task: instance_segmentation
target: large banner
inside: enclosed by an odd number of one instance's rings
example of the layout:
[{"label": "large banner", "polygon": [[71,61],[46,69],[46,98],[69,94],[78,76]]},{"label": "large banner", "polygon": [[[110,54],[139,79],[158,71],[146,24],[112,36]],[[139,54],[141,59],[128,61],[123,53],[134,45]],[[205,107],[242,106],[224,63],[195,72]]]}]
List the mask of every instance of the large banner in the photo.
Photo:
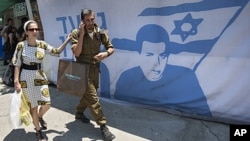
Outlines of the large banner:
[{"label": "large banner", "polygon": [[[115,53],[111,56],[102,62],[99,95],[103,97],[136,104],[146,107],[165,111],[176,114],[225,122],[228,123],[235,123],[250,124],[250,103],[250,89],[249,85],[250,81],[250,39],[250,17],[249,19],[250,7],[249,0],[205,0],[201,1],[193,0],[172,0],[164,1],[142,0],[128,0],[124,1],[112,0],[101,1],[97,0],[38,0],[38,4],[46,41],[52,45],[57,46],[62,43],[66,36],[72,29],[77,28],[80,22],[80,11],[86,7],[95,11],[96,19],[96,23],[102,28],[108,30],[108,34],[115,48]],[[44,68],[48,74],[50,80],[56,83],[58,58],[48,57],[46,61],[50,66]],[[69,45],[60,57],[70,59],[74,58]]]}]

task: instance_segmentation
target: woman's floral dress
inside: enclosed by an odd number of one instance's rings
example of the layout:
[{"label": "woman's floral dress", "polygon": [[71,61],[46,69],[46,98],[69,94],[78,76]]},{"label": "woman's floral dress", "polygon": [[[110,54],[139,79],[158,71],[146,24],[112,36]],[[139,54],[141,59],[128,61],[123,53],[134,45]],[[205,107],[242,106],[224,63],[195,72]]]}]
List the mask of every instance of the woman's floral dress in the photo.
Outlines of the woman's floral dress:
[{"label": "woman's floral dress", "polygon": [[[41,67],[41,69],[34,70],[22,69],[21,69],[20,76],[19,80],[22,88],[22,90],[25,95],[30,103],[32,108],[37,106],[39,105],[43,105],[50,104],[50,95],[48,87],[48,82],[47,78]],[[42,65],[45,54],[49,54],[55,56],[59,56],[59,53],[57,49],[51,46],[47,43],[43,41],[37,40],[36,45],[37,46],[31,46],[27,44],[27,41],[20,42],[18,43],[14,54],[12,60],[13,65],[16,66],[20,67],[23,65],[21,64],[32,65],[40,63],[42,67]]]}]

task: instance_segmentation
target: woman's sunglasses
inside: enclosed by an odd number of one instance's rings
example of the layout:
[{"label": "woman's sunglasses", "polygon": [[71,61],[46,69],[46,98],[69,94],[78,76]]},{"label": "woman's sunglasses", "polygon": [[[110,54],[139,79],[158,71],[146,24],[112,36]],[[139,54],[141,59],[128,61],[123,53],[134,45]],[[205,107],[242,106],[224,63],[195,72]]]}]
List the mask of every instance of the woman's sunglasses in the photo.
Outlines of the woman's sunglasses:
[{"label": "woman's sunglasses", "polygon": [[27,30],[32,32],[36,31],[39,31],[41,29],[37,28],[31,28]]}]

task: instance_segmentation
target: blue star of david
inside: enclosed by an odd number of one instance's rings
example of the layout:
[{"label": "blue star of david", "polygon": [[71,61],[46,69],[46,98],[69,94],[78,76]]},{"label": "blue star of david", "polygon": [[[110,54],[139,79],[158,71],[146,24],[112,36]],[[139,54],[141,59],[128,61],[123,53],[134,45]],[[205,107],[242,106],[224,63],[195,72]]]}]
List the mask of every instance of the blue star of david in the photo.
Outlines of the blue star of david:
[{"label": "blue star of david", "polygon": [[[184,20],[176,20],[174,21],[175,27],[175,28],[171,33],[172,35],[176,34],[174,35],[180,35],[182,39],[182,41],[185,41],[188,37],[188,36],[192,35],[196,35],[198,31],[197,32],[197,27],[203,20],[202,18],[198,19],[193,19],[190,13],[186,15],[183,19]],[[188,28],[189,27],[191,28]],[[187,29],[184,29],[185,28]]]}]

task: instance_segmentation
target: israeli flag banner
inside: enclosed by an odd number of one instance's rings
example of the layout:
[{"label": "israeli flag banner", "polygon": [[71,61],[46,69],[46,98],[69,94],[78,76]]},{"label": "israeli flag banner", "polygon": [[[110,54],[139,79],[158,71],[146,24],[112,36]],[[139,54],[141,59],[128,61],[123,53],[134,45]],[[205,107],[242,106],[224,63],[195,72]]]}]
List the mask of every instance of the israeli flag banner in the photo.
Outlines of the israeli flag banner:
[{"label": "israeli flag banner", "polygon": [[[250,81],[250,50],[249,45],[250,29],[249,22],[250,5],[249,0],[172,0],[166,1],[128,0],[124,1],[110,0],[101,1],[89,0],[53,0],[49,1],[38,1],[39,10],[44,31],[45,40],[51,44],[60,44],[65,38],[67,34],[79,26],[80,21],[80,11],[84,8],[92,9],[95,13],[95,22],[100,28],[108,31],[108,35],[116,52],[101,62],[99,88],[97,92],[102,97],[118,102],[126,102],[148,108],[185,116],[228,123],[246,124],[250,124],[250,114],[248,110],[250,107],[249,85]],[[51,69],[55,67],[49,67],[44,69],[48,74],[50,80],[56,83],[57,70]],[[71,59],[74,57],[69,46],[64,52],[62,58]],[[48,58],[47,63],[52,62],[53,66],[58,65],[58,59],[52,58]],[[100,46],[101,51],[105,51],[104,47]]]}]

